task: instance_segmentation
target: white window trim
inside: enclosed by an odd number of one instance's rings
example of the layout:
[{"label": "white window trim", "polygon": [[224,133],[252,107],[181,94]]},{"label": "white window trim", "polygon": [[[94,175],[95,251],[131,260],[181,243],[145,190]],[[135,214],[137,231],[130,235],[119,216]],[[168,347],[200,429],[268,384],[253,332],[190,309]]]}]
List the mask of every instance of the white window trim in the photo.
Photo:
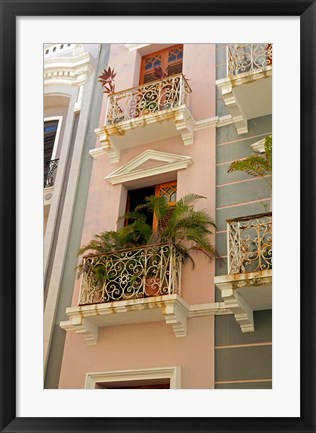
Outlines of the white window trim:
[{"label": "white window trim", "polygon": [[[126,164],[117,170],[105,177],[105,179],[113,185],[124,183],[135,180],[146,178],[154,175],[158,175],[187,168],[188,166],[192,164],[192,159],[190,156],[167,153],[148,149]],[[150,160],[156,161],[164,164],[156,166],[151,168],[141,169],[141,165]]]},{"label": "white window trim", "polygon": [[55,159],[58,147],[59,139],[63,117],[64,116],[53,116],[51,117],[45,117],[44,120],[44,125],[46,121],[47,122],[51,121],[58,120],[58,124],[56,133],[55,137],[53,150],[51,158],[52,160]]},{"label": "white window trim", "polygon": [[123,45],[130,51],[134,51],[137,50],[140,54],[142,56],[149,54],[154,53],[157,51],[163,50],[163,49],[174,46],[179,44],[180,43],[143,43],[131,44],[127,44]]},{"label": "white window trim", "polygon": [[138,369],[130,370],[108,371],[103,372],[87,373],[86,376],[84,388],[87,389],[95,389],[98,383],[103,383],[133,381],[143,380],[164,379],[170,379],[170,389],[181,389],[181,367],[176,366],[174,367],[162,367],[156,368]]}]

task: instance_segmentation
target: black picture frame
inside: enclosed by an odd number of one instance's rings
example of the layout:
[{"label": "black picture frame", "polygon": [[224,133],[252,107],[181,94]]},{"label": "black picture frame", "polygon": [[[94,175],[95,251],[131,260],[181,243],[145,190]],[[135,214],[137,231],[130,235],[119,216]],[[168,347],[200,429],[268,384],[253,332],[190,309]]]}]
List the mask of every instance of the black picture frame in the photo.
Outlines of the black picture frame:
[{"label": "black picture frame", "polygon": [[[150,432],[188,431],[193,432],[301,432],[310,433],[316,431],[315,412],[315,364],[316,360],[315,345],[315,239],[315,125],[316,91],[315,87],[316,67],[316,6],[314,1],[287,0],[269,1],[255,0],[179,1],[175,0],[159,1],[76,1],[0,0],[1,28],[1,94],[0,199],[1,206],[0,221],[0,318],[1,324],[0,381],[0,431],[5,432],[108,432],[120,431],[137,432],[143,431]],[[15,340],[16,328],[15,295],[16,275],[16,165],[15,130],[16,90],[16,17],[21,16],[105,16],[122,15],[122,10],[126,16],[164,15],[173,16],[199,16],[203,15],[224,16],[300,16],[301,30],[301,215],[301,291],[296,294],[301,296],[301,416],[297,418],[113,418],[16,418],[16,357]],[[299,230],[299,226],[292,229]]]}]

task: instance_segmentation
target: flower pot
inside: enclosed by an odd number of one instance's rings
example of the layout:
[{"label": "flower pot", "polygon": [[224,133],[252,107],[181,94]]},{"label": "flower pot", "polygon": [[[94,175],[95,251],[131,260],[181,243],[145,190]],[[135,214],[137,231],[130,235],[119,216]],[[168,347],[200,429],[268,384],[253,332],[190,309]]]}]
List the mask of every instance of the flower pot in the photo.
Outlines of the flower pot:
[{"label": "flower pot", "polygon": [[159,280],[157,278],[153,277],[147,277],[145,281],[145,296],[149,296],[147,297],[154,296],[159,296],[160,294]]}]

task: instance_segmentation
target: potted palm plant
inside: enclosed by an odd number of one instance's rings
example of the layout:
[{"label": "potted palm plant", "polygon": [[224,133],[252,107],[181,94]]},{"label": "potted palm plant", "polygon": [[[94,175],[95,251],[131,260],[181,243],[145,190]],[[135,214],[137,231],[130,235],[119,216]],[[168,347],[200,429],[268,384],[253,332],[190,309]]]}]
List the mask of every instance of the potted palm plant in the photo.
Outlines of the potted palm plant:
[{"label": "potted palm plant", "polygon": [[[176,253],[178,259],[182,262],[191,262],[194,268],[194,253],[201,253],[211,260],[215,257],[215,248],[210,238],[215,227],[214,222],[205,210],[194,210],[195,202],[206,197],[195,194],[189,194],[177,201],[172,211],[164,197],[151,196],[146,198],[146,202],[124,216],[130,223],[116,232],[108,231],[99,234],[79,251],[79,256],[87,252],[96,254],[114,252],[129,248],[140,247],[150,249],[150,255],[137,258],[139,266],[135,267],[132,262],[135,258],[131,256],[125,257],[127,262],[121,270],[124,275],[124,281],[128,280],[134,287],[136,291],[140,288],[140,273],[142,271],[143,291],[139,291],[139,296],[147,296],[160,295],[161,275],[161,269],[162,263],[159,258],[162,245],[169,245]],[[146,218],[142,212],[144,208],[153,213],[158,223],[154,227],[146,222]],[[78,266],[78,275],[87,270],[84,266],[84,258]],[[98,273],[103,279],[111,277],[98,269]],[[130,269],[130,275],[126,274],[126,269]],[[120,281],[120,277],[116,275],[116,282]]]}]

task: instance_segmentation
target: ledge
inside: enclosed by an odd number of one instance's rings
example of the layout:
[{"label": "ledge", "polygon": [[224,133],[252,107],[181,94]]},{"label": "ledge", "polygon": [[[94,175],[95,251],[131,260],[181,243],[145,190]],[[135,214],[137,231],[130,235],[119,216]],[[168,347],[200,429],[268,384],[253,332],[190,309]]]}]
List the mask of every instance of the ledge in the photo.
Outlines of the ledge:
[{"label": "ledge", "polygon": [[185,302],[180,296],[175,294],[155,297],[128,300],[84,306],[70,307],[65,310],[70,320],[60,322],[60,327],[66,331],[73,331],[79,334],[83,334],[85,340],[88,345],[96,345],[98,337],[98,328],[128,324],[164,321],[166,324],[171,325],[176,337],[182,337],[186,336],[187,328],[187,319],[196,317],[207,316],[213,316],[217,314],[233,314],[223,303],[215,303],[190,305]]}]

